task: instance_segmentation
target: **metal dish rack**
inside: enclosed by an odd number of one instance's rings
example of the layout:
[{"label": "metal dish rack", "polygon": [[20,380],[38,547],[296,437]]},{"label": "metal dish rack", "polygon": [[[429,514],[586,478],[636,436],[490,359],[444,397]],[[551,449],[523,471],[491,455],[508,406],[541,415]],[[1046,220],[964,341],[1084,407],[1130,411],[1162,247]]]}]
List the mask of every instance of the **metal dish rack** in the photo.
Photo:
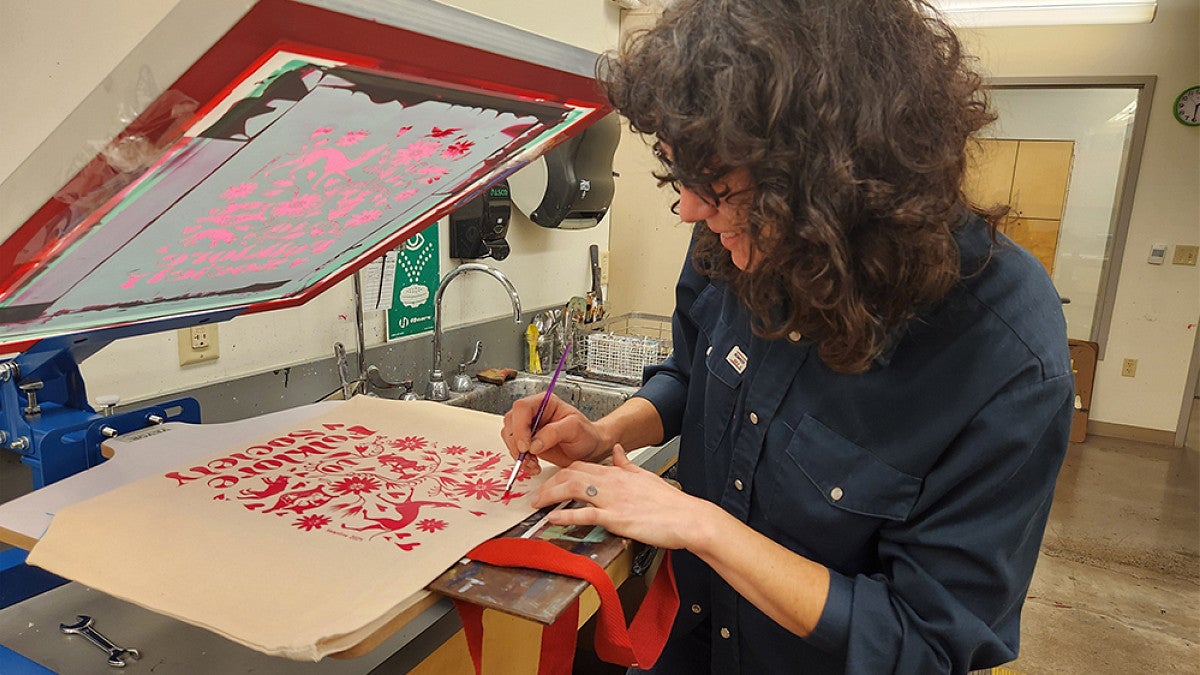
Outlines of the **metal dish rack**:
[{"label": "metal dish rack", "polygon": [[633,312],[605,319],[597,324],[585,327],[574,342],[585,348],[573,350],[573,370],[586,377],[607,381],[633,385],[641,384],[643,367],[659,364],[672,353],[670,317],[638,312]]}]

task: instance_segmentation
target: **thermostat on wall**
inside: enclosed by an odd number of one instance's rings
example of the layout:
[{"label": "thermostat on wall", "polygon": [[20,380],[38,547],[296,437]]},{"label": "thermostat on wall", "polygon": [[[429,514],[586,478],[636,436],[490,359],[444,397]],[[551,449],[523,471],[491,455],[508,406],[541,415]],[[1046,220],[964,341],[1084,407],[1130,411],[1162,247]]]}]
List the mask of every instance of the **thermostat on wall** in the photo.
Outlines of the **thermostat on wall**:
[{"label": "thermostat on wall", "polygon": [[1164,264],[1166,253],[1168,248],[1167,244],[1153,244],[1148,259],[1148,264],[1160,265]]}]

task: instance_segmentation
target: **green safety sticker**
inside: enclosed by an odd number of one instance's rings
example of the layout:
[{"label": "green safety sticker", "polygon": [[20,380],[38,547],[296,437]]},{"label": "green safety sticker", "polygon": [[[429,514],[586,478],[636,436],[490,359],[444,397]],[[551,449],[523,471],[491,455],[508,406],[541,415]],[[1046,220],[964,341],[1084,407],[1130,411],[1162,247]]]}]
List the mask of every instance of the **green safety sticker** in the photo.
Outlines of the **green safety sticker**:
[{"label": "green safety sticker", "polygon": [[439,264],[439,246],[438,227],[434,225],[409,238],[397,253],[392,307],[388,310],[388,340],[432,331],[434,323],[434,295],[440,279]]}]

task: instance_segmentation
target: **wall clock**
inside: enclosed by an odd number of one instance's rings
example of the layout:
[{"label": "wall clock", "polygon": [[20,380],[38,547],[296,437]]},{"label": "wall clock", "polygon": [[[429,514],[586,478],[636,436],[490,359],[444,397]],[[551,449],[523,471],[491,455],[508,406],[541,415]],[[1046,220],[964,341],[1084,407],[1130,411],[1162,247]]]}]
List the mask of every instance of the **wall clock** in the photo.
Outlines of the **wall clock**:
[{"label": "wall clock", "polygon": [[1186,88],[1176,99],[1173,110],[1176,118],[1180,123],[1190,126],[1200,126],[1200,85]]}]

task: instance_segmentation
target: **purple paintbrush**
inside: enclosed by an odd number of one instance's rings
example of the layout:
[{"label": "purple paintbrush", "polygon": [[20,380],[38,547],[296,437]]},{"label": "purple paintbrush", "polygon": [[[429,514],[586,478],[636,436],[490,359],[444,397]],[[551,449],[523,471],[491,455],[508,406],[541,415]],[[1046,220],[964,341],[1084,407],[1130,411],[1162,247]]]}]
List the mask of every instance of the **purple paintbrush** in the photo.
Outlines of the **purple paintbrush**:
[{"label": "purple paintbrush", "polygon": [[[571,348],[571,344],[567,343],[562,354],[543,398],[536,413],[532,424],[531,437],[537,432],[541,419],[556,385],[558,379],[564,368],[566,359]],[[529,452],[521,452],[507,482],[504,492],[505,496],[511,491],[523,463]]]}]

